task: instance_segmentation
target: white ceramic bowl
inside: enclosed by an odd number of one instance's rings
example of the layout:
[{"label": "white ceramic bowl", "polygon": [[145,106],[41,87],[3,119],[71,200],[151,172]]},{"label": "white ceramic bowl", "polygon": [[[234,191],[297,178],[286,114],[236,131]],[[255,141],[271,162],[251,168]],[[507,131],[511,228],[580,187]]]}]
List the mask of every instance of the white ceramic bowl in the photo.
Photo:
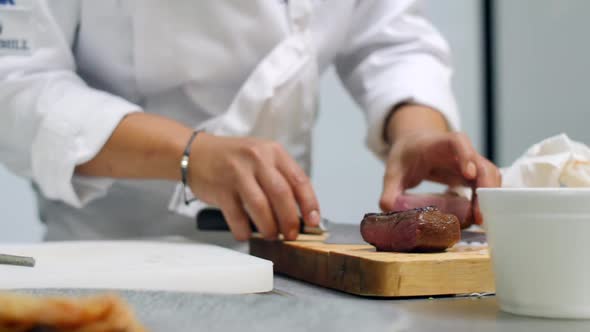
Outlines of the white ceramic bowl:
[{"label": "white ceramic bowl", "polygon": [[491,251],[496,283],[496,291],[501,309],[511,313],[552,318],[590,318],[590,188],[579,189],[549,188],[480,188],[477,192]]}]

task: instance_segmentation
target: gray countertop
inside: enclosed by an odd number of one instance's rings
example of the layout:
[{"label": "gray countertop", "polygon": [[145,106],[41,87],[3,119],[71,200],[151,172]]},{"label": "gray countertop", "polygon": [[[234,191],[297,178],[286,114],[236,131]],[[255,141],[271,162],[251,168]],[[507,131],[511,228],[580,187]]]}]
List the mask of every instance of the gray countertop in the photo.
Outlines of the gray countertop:
[{"label": "gray countertop", "polygon": [[275,288],[295,297],[316,300],[321,299],[336,302],[345,301],[358,308],[366,306],[372,306],[380,308],[381,310],[389,308],[394,313],[391,317],[392,321],[398,319],[403,330],[412,331],[447,331],[451,332],[474,331],[480,332],[505,331],[590,331],[590,320],[554,320],[512,315],[499,310],[495,296],[477,297],[449,297],[427,298],[396,299],[364,298],[318,287],[277,275],[275,279]]},{"label": "gray countertop", "polygon": [[[274,291],[269,293],[246,295],[216,295],[162,292],[123,291],[119,292],[134,308],[140,320],[153,332],[208,331],[371,331],[450,331],[454,332],[523,331],[590,331],[590,321],[576,320],[552,320],[517,316],[499,311],[495,296],[482,297],[452,297],[396,299],[365,298],[315,286],[276,274]],[[58,294],[75,295],[95,293],[87,290],[34,290],[35,294]]]},{"label": "gray countertop", "polygon": [[[310,285],[280,276],[275,277],[275,291],[269,293],[246,295],[217,295],[159,292],[123,291],[119,292],[133,307],[139,319],[152,332],[205,331],[209,332],[224,331],[404,331],[470,332],[507,331],[590,331],[590,321],[576,320],[551,320],[517,316],[499,311],[495,297],[474,298],[390,299],[364,298]],[[95,293],[88,290],[34,290],[35,294],[81,295]]]}]

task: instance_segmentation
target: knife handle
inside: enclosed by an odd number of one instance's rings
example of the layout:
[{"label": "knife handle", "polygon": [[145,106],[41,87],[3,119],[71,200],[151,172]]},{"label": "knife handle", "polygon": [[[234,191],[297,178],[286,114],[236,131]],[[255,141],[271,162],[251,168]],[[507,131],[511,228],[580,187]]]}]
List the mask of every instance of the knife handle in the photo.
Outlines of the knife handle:
[{"label": "knife handle", "polygon": [[[217,209],[209,208],[205,208],[198,213],[196,217],[196,224],[198,230],[205,231],[231,231],[221,211]],[[323,234],[325,230],[323,224],[318,227],[310,227],[306,226],[302,219],[300,219],[300,233],[305,234]],[[250,225],[253,232],[258,232],[256,225],[250,219],[249,221]]]}]

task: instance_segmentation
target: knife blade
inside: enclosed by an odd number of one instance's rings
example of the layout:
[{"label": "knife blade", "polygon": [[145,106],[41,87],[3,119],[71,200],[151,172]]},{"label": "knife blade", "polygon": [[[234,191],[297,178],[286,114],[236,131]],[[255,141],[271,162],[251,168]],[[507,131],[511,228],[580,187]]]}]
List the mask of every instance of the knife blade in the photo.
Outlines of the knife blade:
[{"label": "knife blade", "polygon": [[[204,208],[196,215],[196,224],[198,230],[205,231],[231,231],[221,211],[213,208]],[[320,235],[325,233],[326,229],[324,221],[320,222],[319,226],[315,227],[307,226],[300,218],[300,227],[299,232],[302,234]],[[253,232],[258,232],[256,225],[250,219],[250,225]]]},{"label": "knife blade", "polygon": [[35,265],[35,260],[33,257],[21,256],[12,255],[4,254],[0,254],[0,265],[11,265],[27,267],[34,267]]}]

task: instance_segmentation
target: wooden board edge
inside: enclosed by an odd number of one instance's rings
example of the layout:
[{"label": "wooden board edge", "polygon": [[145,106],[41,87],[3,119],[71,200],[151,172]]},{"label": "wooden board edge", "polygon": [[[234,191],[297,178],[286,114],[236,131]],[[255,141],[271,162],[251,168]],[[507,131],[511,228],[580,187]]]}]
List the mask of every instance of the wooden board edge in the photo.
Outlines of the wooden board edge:
[{"label": "wooden board edge", "polygon": [[392,262],[373,260],[366,257],[356,255],[349,251],[334,250],[330,252],[329,261],[329,270],[332,275],[331,280],[337,289],[363,296],[386,297],[399,297],[445,295],[491,292],[495,292],[495,284],[490,256],[475,256],[468,259],[453,260],[411,261]]},{"label": "wooden board edge", "polygon": [[[495,291],[491,262],[488,255],[468,260],[435,262],[423,261],[396,263],[372,260],[341,250],[326,249],[322,243],[272,242],[253,238],[250,242],[250,254],[274,262],[274,271],[299,280],[361,296],[384,297],[399,297],[445,295],[491,292]],[[458,279],[465,282],[458,283]]]},{"label": "wooden board edge", "polygon": [[277,241],[271,242],[260,239],[250,239],[250,254],[254,256],[269,260],[274,263],[274,271],[278,273],[284,274],[290,277],[325,287],[330,287],[328,276],[328,261],[329,251],[320,251],[304,246],[300,246],[293,242],[293,243]]}]

